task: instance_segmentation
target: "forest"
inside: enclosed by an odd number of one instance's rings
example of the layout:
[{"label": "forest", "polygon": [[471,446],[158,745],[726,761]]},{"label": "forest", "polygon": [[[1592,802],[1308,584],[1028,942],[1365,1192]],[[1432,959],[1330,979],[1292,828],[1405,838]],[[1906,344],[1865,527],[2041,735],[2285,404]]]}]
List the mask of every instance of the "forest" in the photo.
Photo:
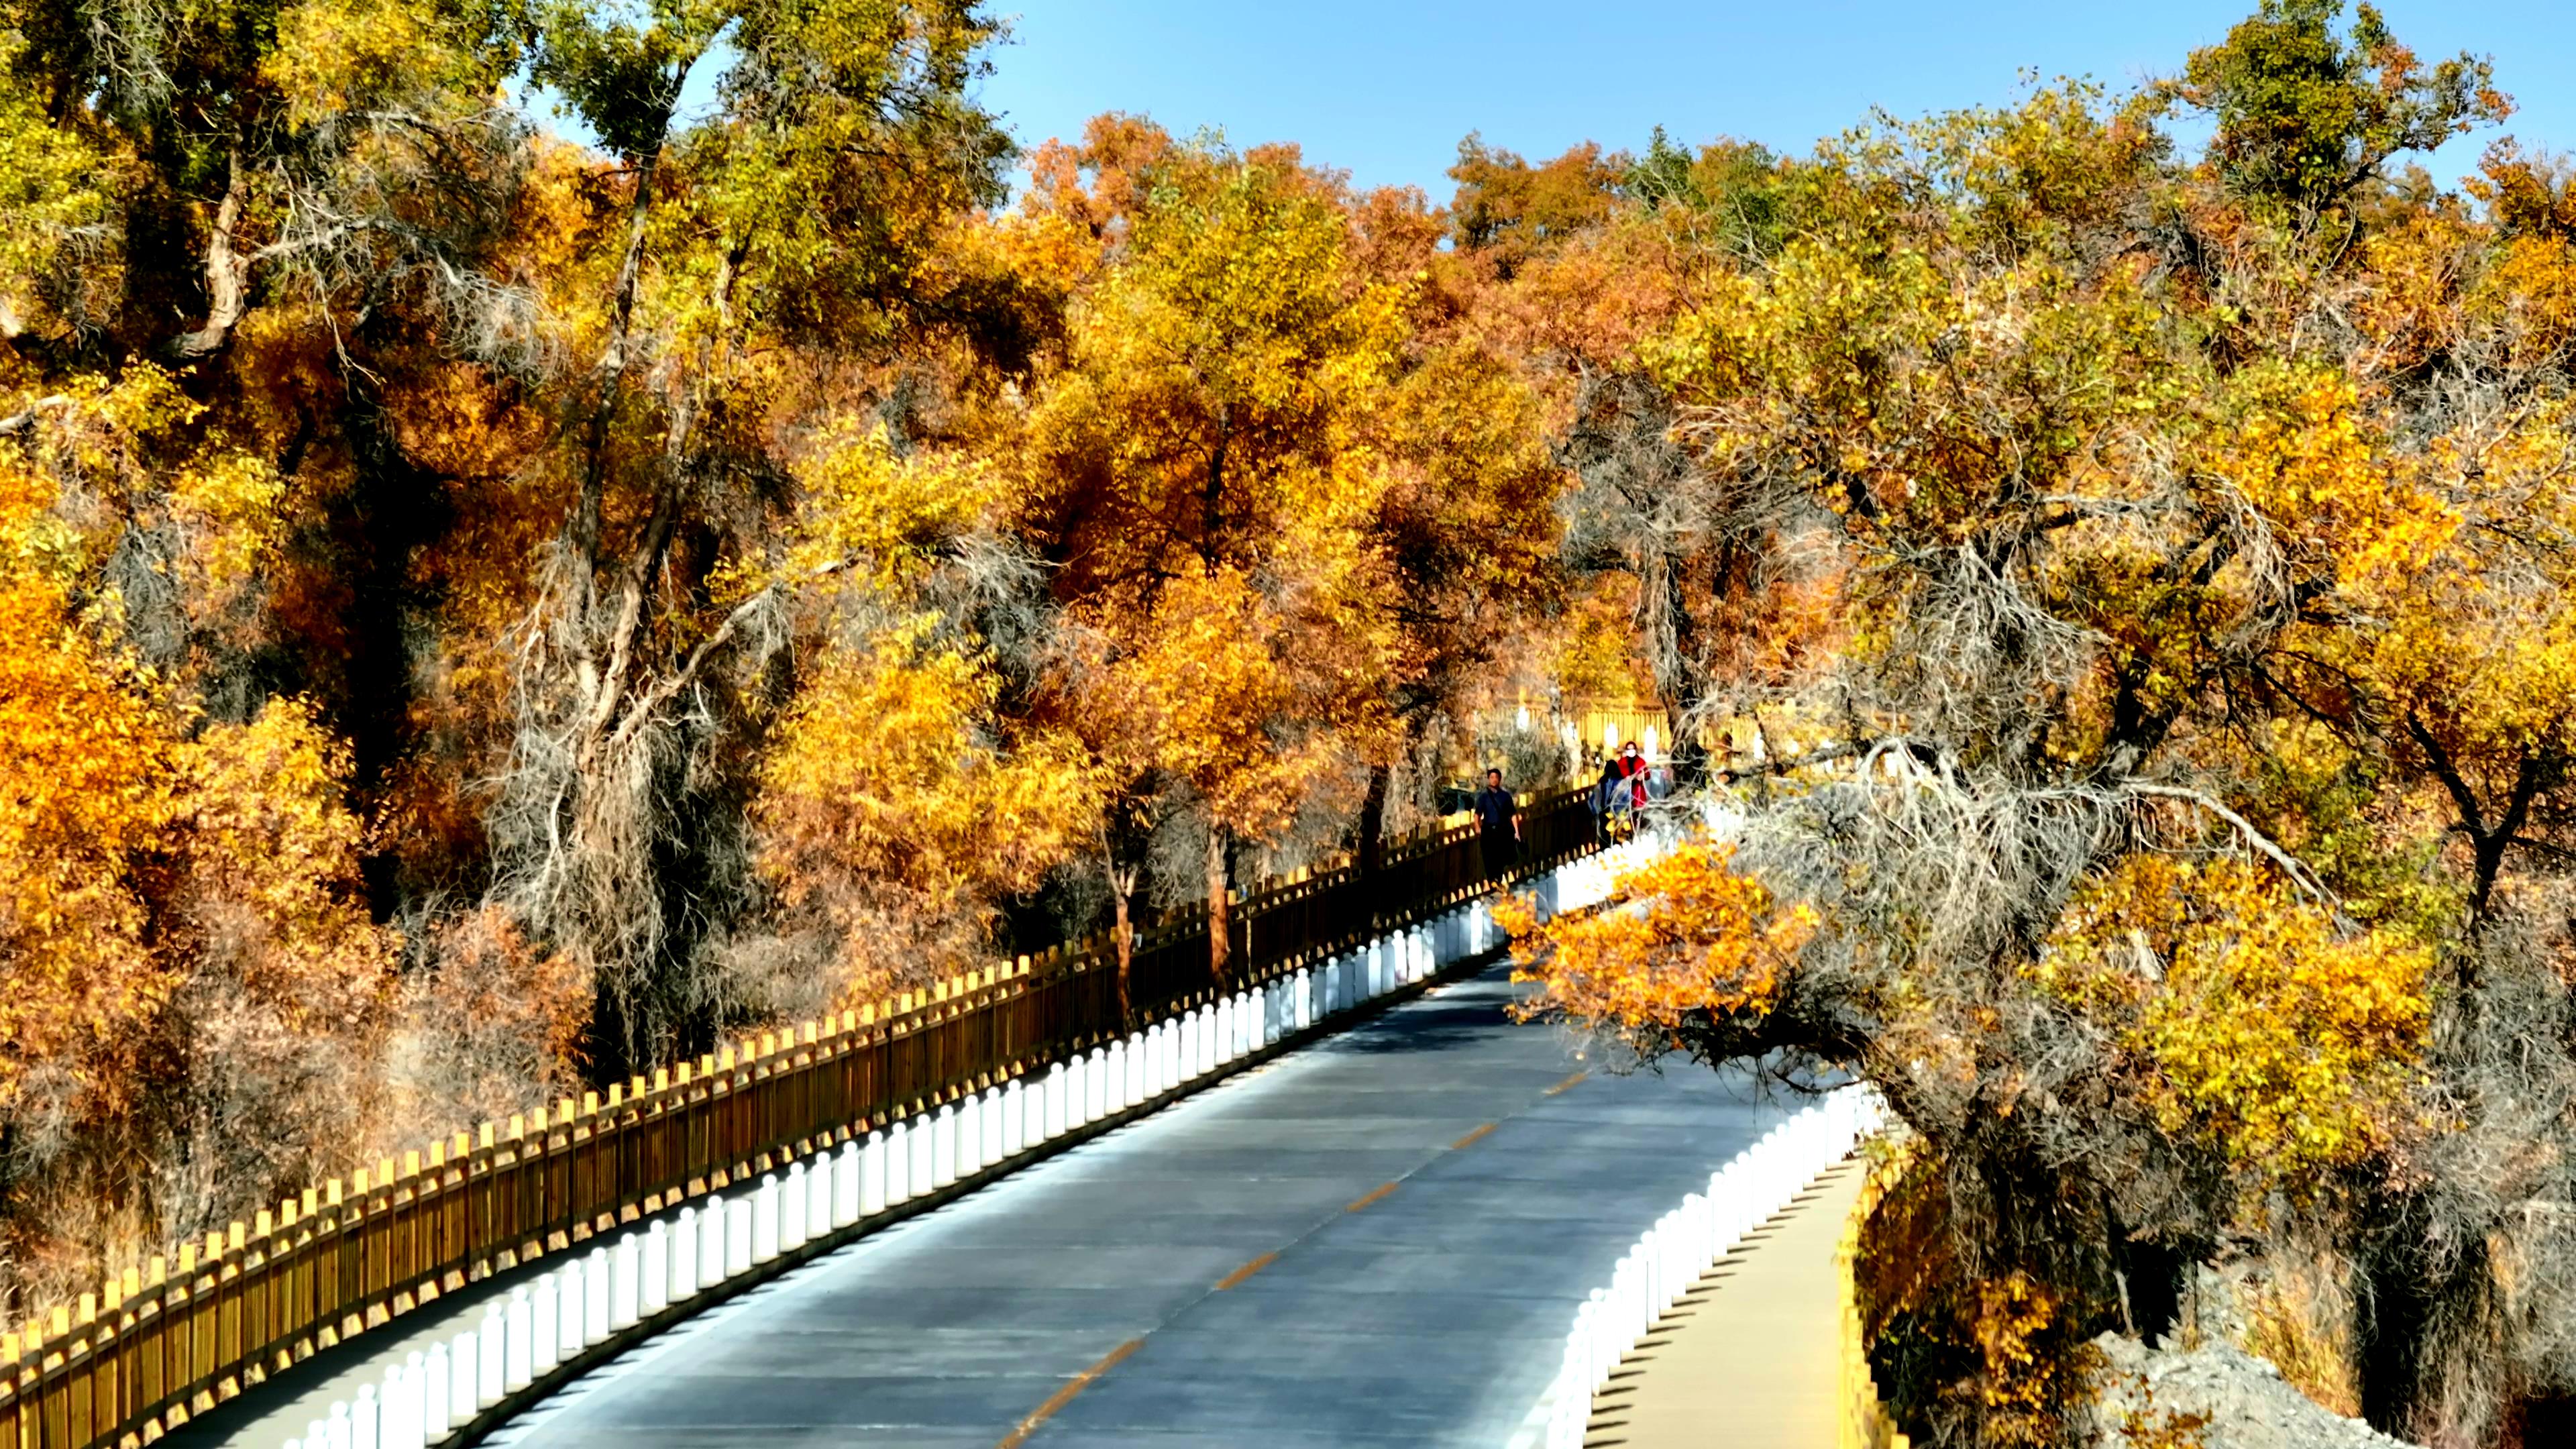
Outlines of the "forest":
[{"label": "forest", "polygon": [[[1335,860],[1367,867],[1488,761],[1530,791],[1574,776],[1558,713],[1603,698],[1662,710],[1682,798],[1742,819],[1625,882],[1631,906],[1521,928],[1534,1005],[1654,1061],[1758,1061],[1784,1092],[1863,1076],[1908,1126],[1905,1162],[1864,1243],[1871,1360],[1897,1414],[1924,1443],[2050,1446],[2070,1439],[2104,1335],[2227,1334],[2323,1405],[2432,1446],[2541,1442],[2576,1390],[2576,228],[2576,165],[2514,139],[2488,60],[2418,57],[2367,4],[2272,0],[2152,84],[2035,83],[1983,110],[1867,119],[1797,155],[1734,140],[1582,146],[1540,163],[1467,136],[1447,196],[1358,187],[1324,161],[1115,113],[1022,152],[975,98],[1007,27],[969,0],[0,0],[0,1238],[0,1321],[426,1131],[494,1118],[966,964],[1105,933]],[[2483,132],[2478,173],[2437,181],[2424,153]]]}]

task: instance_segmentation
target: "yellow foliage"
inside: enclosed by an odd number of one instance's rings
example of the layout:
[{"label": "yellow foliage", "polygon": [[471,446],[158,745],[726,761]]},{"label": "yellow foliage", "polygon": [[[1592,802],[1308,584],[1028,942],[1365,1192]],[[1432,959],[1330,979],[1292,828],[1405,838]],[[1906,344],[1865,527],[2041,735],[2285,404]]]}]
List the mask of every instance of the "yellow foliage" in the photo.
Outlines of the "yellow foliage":
[{"label": "yellow foliage", "polygon": [[[0,998],[0,1105],[37,1069],[64,1071],[83,1091],[86,1111],[112,1114],[153,1085],[141,1072],[161,1016],[182,984],[208,969],[223,971],[295,1027],[357,1027],[383,999],[395,938],[369,921],[359,891],[360,824],[344,802],[349,752],[301,701],[276,700],[249,724],[199,723],[165,680],[110,643],[119,613],[113,592],[84,613],[73,590],[99,547],[66,524],[61,500],[43,472],[0,467],[0,740],[0,970],[12,985]],[[42,456],[125,497],[144,486],[136,442],[194,414],[157,370],[138,364],[116,388],[86,388]],[[198,558],[211,573],[256,568],[274,532],[275,474],[235,454],[182,474],[173,507],[206,527]]]},{"label": "yellow foliage", "polygon": [[1097,808],[1096,785],[1074,741],[1044,733],[1016,738],[1006,750],[993,721],[997,679],[976,660],[932,641],[927,618],[888,628],[826,654],[783,724],[776,747],[764,762],[758,815],[764,830],[764,863],[792,905],[816,904],[855,925],[897,891],[978,923],[995,896],[1034,890],[1046,870],[1070,855],[1090,830]]},{"label": "yellow foliage", "polygon": [[[147,943],[152,913],[132,874],[136,866],[171,850],[181,810],[175,753],[140,679],[63,621],[64,599],[45,579],[22,573],[0,581],[0,798],[0,972],[10,985],[0,996],[0,1105],[8,1104],[27,1072],[45,1064],[65,1064],[90,1087],[109,1088],[140,1028],[168,999],[183,965],[155,954]],[[115,1055],[103,1073],[95,1067],[98,1052]]]},{"label": "yellow foliage", "polygon": [[[1083,699],[1085,719],[1076,724],[1115,777],[1124,780],[1158,769],[1186,782],[1222,825],[1258,839],[1286,824],[1314,776],[1333,762],[1335,741],[1312,730],[1331,716],[1323,710],[1301,721],[1300,706],[1313,701],[1305,671],[1330,657],[1294,658],[1289,650],[1319,642],[1239,573],[1228,568],[1210,576],[1184,575],[1168,584],[1151,615],[1125,621],[1127,651],[1094,677]],[[1366,677],[1321,680],[1327,691],[1368,683]]]},{"label": "yellow foliage", "polygon": [[793,583],[835,569],[834,590],[857,583],[889,588],[915,582],[935,546],[988,520],[1001,498],[1001,479],[981,460],[941,452],[897,458],[881,424],[841,419],[828,428],[795,472],[805,492],[789,536],[784,576]]},{"label": "yellow foliage", "polygon": [[1537,981],[1542,988],[1526,1009],[1560,1012],[1578,1020],[1652,1032],[1702,1016],[1758,1018],[1775,1006],[1804,944],[1817,928],[1817,916],[1804,904],[1783,910],[1763,885],[1733,868],[1733,847],[1693,843],[1619,878],[1611,904],[1595,913],[1537,923],[1530,903],[1515,897],[1496,902],[1494,918],[1512,937],[1517,979]]},{"label": "yellow foliage", "polygon": [[267,461],[250,453],[223,453],[181,470],[171,483],[171,498],[181,519],[191,525],[199,536],[189,553],[209,593],[217,598],[257,576],[275,560],[284,520],[279,508],[287,489],[284,481]]},{"label": "yellow foliage", "polygon": [[190,854],[196,866],[191,887],[201,907],[226,913],[227,919],[205,921],[206,930],[253,931],[252,938],[230,942],[234,979],[300,1030],[356,1027],[389,987],[395,936],[370,923],[356,866],[364,844],[362,825],[344,802],[350,752],[300,700],[279,699],[246,725],[213,724],[179,750],[186,779]]},{"label": "yellow foliage", "polygon": [[2049,1446],[2058,1442],[2057,1425],[2064,1406],[2081,1400],[2090,1392],[2085,1380],[2093,1358],[2089,1348],[2070,1348],[2069,1306],[2062,1295],[2017,1268],[1998,1277],[1977,1281],[1972,1334],[1983,1363],[1978,1390],[1990,1415],[1985,1425],[1988,1442],[2004,1445]]},{"label": "yellow foliage", "polygon": [[360,111],[389,93],[420,94],[424,83],[433,80],[469,96],[480,88],[474,50],[457,46],[467,27],[457,24],[442,5],[416,0],[304,0],[281,7],[275,18],[275,47],[261,60],[261,78],[278,89],[294,122],[307,125]]},{"label": "yellow foliage", "polygon": [[2346,931],[2328,912],[2266,871],[2229,859],[2198,863],[2163,855],[2134,855],[2083,891],[2026,974],[2056,998],[2116,1031],[2135,1063],[2136,1087],[2167,1130],[2209,1143],[2241,1166],[2271,1179],[2301,1182],[2386,1148],[2405,1120],[2429,1021],[2430,949],[2384,931]]},{"label": "yellow foliage", "polygon": [[2416,566],[2450,541],[2460,522],[2454,513],[2388,464],[2365,429],[2354,385],[2338,374],[2262,367],[2239,384],[2245,403],[2211,459],[2211,470],[2229,480],[2263,514],[2301,572],[2319,573],[2357,590]]}]

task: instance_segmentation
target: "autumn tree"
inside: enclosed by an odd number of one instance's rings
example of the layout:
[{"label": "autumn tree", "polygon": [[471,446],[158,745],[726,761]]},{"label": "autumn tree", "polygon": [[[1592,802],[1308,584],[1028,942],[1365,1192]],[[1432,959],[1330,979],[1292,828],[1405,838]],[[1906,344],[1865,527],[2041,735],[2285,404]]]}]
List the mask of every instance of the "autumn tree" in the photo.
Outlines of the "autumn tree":
[{"label": "autumn tree", "polygon": [[1459,246],[1485,253],[1506,279],[1534,253],[1608,219],[1615,208],[1628,157],[1604,153],[1597,143],[1586,142],[1535,166],[1513,151],[1490,147],[1473,132],[1459,143],[1457,160],[1447,173],[1458,186],[1451,222]]},{"label": "autumn tree", "polygon": [[[630,23],[566,3],[538,9],[535,75],[556,86],[617,161],[610,249],[566,281],[562,300],[581,362],[567,374],[559,427],[540,464],[561,499],[560,528],[539,562],[544,588],[519,627],[513,664],[514,757],[491,821],[499,893],[538,938],[589,963],[599,983],[592,1052],[608,1077],[702,1039],[713,1024],[702,951],[739,903],[751,845],[738,826],[751,784],[735,745],[755,741],[762,713],[755,681],[793,582],[775,578],[742,599],[724,599],[718,573],[762,561],[789,428],[835,406],[828,359],[901,327],[913,268],[954,209],[993,196],[1005,142],[963,94],[995,29],[971,4],[772,4],[652,6]],[[703,65],[720,104],[703,120],[678,117],[681,91]]]},{"label": "autumn tree", "polygon": [[[2043,87],[2016,105],[1858,131],[1784,167],[1785,235],[1768,253],[1707,239],[1680,315],[1635,351],[1584,462],[1587,490],[1631,474],[1694,502],[1700,537],[1739,539],[1766,594],[1809,547],[1831,560],[1823,658],[1772,679],[1772,707],[1795,712],[1729,853],[1693,846],[1630,884],[1638,909],[1535,928],[1523,945],[1546,1002],[1650,1052],[1758,1062],[1792,1084],[1855,1071],[1879,1085],[1921,1141],[1865,1287],[1882,1372],[1914,1431],[1959,1442],[2049,1444],[2075,1433],[2086,1342],[2104,1331],[2152,1337],[2226,1297],[2313,1394],[2425,1443],[2488,1443],[2525,1403],[2563,1394],[2576,1255],[2543,1204],[2561,1200],[2576,1063],[2566,1052],[2564,609],[2556,480],[2565,470],[2563,252],[2548,172],[2500,149],[2481,184],[2488,211],[2386,174],[2393,157],[2504,110],[2476,61],[2421,67],[2367,10],[2342,34],[2336,5],[2268,4],[2171,86],[2116,100],[2084,86]],[[2199,163],[2178,160],[2157,119],[2176,98],[2214,111],[2220,139]]]},{"label": "autumn tree", "polygon": [[[137,645],[120,587],[101,578],[131,526],[115,521],[129,507],[196,544],[172,568],[193,606],[219,613],[277,547],[274,474],[228,445],[194,445],[185,426],[198,412],[161,368],[136,362],[119,385],[74,385],[0,462],[0,721],[10,745],[0,760],[0,971],[10,984],[0,1014],[0,1230],[13,1266],[0,1294],[57,1293],[138,1244],[219,1225],[282,1178],[320,1171],[332,1143],[366,1127],[374,1095],[356,1086],[388,1026],[395,936],[369,920],[359,877],[362,825],[348,807],[349,754],[303,699],[271,698],[243,721],[208,718],[184,655],[153,664]],[[69,489],[90,493],[81,509],[63,507]]]},{"label": "autumn tree", "polygon": [[1022,465],[1027,493],[1023,527],[1055,569],[1055,595],[1098,644],[1069,676],[1068,714],[1112,782],[1105,848],[1122,943],[1143,832],[1171,806],[1186,802],[1204,819],[1212,971],[1222,978],[1229,952],[1230,845],[1280,830],[1330,756],[1324,747],[1336,732],[1372,728],[1370,684],[1398,667],[1374,601],[1385,573],[1356,534],[1378,487],[1357,446],[1362,411],[1389,364],[1398,324],[1392,288],[1355,273],[1348,260],[1349,225],[1334,190],[1287,155],[1194,146],[1167,150],[1132,183],[1143,200],[1119,228],[1107,265],[1075,303],[1071,348],[1029,415]]}]

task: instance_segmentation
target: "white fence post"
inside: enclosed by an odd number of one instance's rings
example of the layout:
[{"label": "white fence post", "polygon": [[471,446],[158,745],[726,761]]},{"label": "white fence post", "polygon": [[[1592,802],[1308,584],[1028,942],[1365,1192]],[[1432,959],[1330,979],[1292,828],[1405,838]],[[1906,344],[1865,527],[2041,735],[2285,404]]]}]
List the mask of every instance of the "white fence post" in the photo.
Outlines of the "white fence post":
[{"label": "white fence post", "polygon": [[606,1341],[610,1332],[611,1272],[607,1249],[596,1245],[582,1264],[582,1311],[580,1321],[581,1346],[585,1347]]},{"label": "white fence post", "polygon": [[755,1261],[755,1216],[754,1193],[738,1193],[726,1201],[724,1215],[724,1248],[721,1261],[723,1277],[728,1279],[748,1271]]},{"label": "white fence post", "polygon": [[834,1230],[847,1227],[859,1221],[863,1211],[863,1150],[860,1142],[854,1138],[842,1143],[840,1151],[835,1155],[832,1176],[830,1221]]},{"label": "white fence post", "polygon": [[910,1121],[909,1164],[907,1182],[909,1196],[916,1197],[927,1195],[940,1185],[936,1177],[937,1149],[941,1125],[934,1114],[923,1112],[915,1115]]},{"label": "white fence post", "polygon": [[754,1263],[765,1263],[779,1256],[781,1245],[781,1192],[777,1176],[772,1172],[763,1175],[752,1196],[753,1207],[751,1256]]},{"label": "white fence post", "polygon": [[642,1249],[636,1234],[627,1233],[620,1236],[610,1256],[611,1270],[607,1328],[612,1333],[635,1325],[641,1320],[642,1282]]},{"label": "white fence post", "polygon": [[[531,1307],[531,1329],[529,1345],[529,1368],[532,1376],[550,1371],[561,1359],[563,1350],[561,1322],[565,1300],[564,1269],[560,1266],[538,1278]],[[518,1383],[514,1388],[526,1387]]]},{"label": "white fence post", "polygon": [[805,1162],[799,1160],[790,1163],[779,1190],[778,1252],[784,1254],[802,1246],[809,1235],[807,1220],[811,1193]]},{"label": "white fence post", "polygon": [[[509,1393],[510,1371],[510,1346],[513,1338],[524,1341],[527,1331],[522,1317],[522,1325],[514,1334],[507,1328],[502,1305],[491,1305],[486,1308],[476,1340],[475,1404],[478,1411],[498,1404]],[[524,1315],[527,1300],[524,1287],[514,1289],[507,1311],[515,1317]],[[528,1377],[523,1367],[518,1373],[523,1385]]]},{"label": "white fence post", "polygon": [[834,1192],[833,1172],[834,1156],[827,1145],[806,1161],[806,1203],[804,1233],[808,1241],[825,1236],[830,1231]]},{"label": "white fence post", "polygon": [[705,1291],[721,1283],[727,1275],[725,1267],[728,1211],[726,1200],[711,1199],[699,1209],[697,1241],[693,1255],[694,1279],[692,1293]]},{"label": "white fence post", "polygon": [[943,1103],[931,1121],[929,1140],[931,1158],[930,1183],[933,1189],[944,1188],[957,1181],[957,1115],[952,1104]]},{"label": "white fence post", "polygon": [[683,1214],[676,1223],[658,1218],[648,1226],[643,1249],[638,1304],[639,1317],[650,1317],[660,1313],[673,1301],[670,1289],[677,1272],[674,1260],[675,1246],[694,1225],[694,1214],[683,1208]]},{"label": "white fence post", "polygon": [[956,1104],[958,1108],[955,1120],[955,1161],[952,1181],[970,1177],[981,1169],[983,1158],[983,1112],[980,1097],[970,1094]]}]

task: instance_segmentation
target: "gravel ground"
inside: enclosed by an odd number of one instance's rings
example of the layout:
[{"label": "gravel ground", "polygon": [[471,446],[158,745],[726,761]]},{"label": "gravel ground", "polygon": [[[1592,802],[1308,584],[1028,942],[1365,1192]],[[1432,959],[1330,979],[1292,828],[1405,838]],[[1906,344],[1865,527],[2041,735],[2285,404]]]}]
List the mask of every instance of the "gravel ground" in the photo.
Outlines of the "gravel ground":
[{"label": "gravel ground", "polygon": [[[2221,1342],[2185,1352],[2151,1349],[2133,1340],[2107,1334],[2096,1341],[2107,1361],[2100,1375],[2095,1440],[2104,1449],[2169,1449],[2158,1430],[2187,1428],[2191,1418],[2202,1418],[2195,1437],[2203,1449],[2412,1449],[2408,1444],[2322,1407],[2285,1382],[2273,1364]],[[2147,1432],[2132,1435],[2126,1427],[2134,1422]]]}]

